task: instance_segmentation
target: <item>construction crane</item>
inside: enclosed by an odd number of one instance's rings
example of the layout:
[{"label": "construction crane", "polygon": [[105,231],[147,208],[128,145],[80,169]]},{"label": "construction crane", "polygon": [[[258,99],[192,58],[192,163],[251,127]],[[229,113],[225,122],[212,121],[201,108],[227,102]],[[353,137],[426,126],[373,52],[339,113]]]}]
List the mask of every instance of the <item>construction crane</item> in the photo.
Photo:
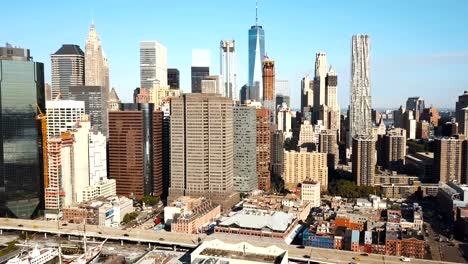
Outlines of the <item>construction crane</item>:
[{"label": "construction crane", "polygon": [[43,166],[44,184],[44,188],[46,188],[49,186],[48,169],[48,154],[47,133],[47,117],[41,110],[38,104],[36,104],[36,109],[37,107],[38,114],[36,117],[37,120],[40,120],[41,124],[42,139],[43,157]]}]

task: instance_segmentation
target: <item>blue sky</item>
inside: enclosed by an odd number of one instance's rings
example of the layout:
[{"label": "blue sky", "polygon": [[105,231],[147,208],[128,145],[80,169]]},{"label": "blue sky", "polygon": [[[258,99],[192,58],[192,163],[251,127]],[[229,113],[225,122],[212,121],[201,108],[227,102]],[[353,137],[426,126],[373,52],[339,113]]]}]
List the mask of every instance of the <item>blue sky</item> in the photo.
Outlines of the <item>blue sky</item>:
[{"label": "blue sky", "polygon": [[[345,0],[323,1],[314,0],[294,1],[264,0],[259,2],[259,23],[264,27],[267,53],[275,61],[277,79],[289,79],[293,107],[299,106],[300,80],[306,73],[313,74],[315,52],[327,52],[328,63],[334,66],[339,78],[338,99],[341,106],[345,107],[349,104],[350,51],[351,35],[361,33],[371,34],[371,82],[374,107],[397,107],[405,102],[407,97],[419,95],[426,99],[426,105],[453,108],[458,95],[468,88],[468,1],[462,0],[426,1],[420,0],[380,0]],[[29,48],[36,61],[45,62],[46,80],[50,82],[50,54],[54,52],[64,43],[78,44],[83,48],[92,17],[110,62],[110,73],[111,83],[124,101],[131,101],[133,89],[139,85],[139,40],[157,40],[168,48],[168,66],[179,68],[181,75],[181,86],[184,91],[190,91],[190,77],[191,49],[211,49],[212,74],[219,74],[219,43],[221,39],[236,39],[239,73],[239,85],[247,82],[247,31],[255,21],[255,0],[219,1],[190,0],[172,1],[109,1],[33,1],[17,0],[2,3],[2,25],[0,31],[0,43],[9,42],[14,45]]]}]

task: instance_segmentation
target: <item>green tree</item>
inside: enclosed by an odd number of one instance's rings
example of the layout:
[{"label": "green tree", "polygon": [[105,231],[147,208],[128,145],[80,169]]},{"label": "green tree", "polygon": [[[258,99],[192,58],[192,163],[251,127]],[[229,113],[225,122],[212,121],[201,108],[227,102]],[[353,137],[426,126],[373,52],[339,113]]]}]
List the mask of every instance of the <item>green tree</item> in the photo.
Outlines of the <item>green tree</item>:
[{"label": "green tree", "polygon": [[138,217],[138,213],[134,212],[129,213],[125,214],[124,219],[123,217],[123,222],[126,223],[128,223],[134,220]]},{"label": "green tree", "polygon": [[146,205],[153,206],[158,204],[159,202],[159,197],[152,196],[148,195],[145,195],[141,200],[142,204],[144,202]]}]

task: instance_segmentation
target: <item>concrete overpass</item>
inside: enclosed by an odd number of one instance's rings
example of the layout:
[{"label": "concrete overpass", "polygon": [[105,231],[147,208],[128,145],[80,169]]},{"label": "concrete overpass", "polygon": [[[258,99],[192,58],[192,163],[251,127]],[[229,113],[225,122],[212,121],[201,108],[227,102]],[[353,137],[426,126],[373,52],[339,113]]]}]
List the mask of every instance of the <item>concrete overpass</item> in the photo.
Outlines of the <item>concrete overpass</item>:
[{"label": "concrete overpass", "polygon": [[[93,225],[86,225],[86,236],[89,238],[107,239],[125,242],[132,242],[154,244],[166,246],[178,246],[186,248],[196,248],[201,241],[207,236],[203,234],[197,235],[193,235],[167,232],[163,231],[156,232],[152,230],[134,229],[128,230],[130,229],[124,230],[116,228],[105,227]],[[29,220],[6,218],[0,218],[0,233],[4,230],[9,230],[33,232],[40,233],[67,236],[75,236],[79,237],[84,235],[84,225],[82,224],[61,223],[58,228],[57,222],[38,220]]]}]

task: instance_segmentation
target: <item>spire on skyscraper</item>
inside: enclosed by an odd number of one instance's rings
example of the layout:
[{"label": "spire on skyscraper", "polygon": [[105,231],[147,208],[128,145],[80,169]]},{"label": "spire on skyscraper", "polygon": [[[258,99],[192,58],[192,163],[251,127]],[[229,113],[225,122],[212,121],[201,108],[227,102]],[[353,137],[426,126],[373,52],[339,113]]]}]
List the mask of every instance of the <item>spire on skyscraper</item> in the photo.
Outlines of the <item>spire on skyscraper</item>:
[{"label": "spire on skyscraper", "polygon": [[256,0],[256,19],[255,24],[257,27],[258,23],[258,0]]}]

